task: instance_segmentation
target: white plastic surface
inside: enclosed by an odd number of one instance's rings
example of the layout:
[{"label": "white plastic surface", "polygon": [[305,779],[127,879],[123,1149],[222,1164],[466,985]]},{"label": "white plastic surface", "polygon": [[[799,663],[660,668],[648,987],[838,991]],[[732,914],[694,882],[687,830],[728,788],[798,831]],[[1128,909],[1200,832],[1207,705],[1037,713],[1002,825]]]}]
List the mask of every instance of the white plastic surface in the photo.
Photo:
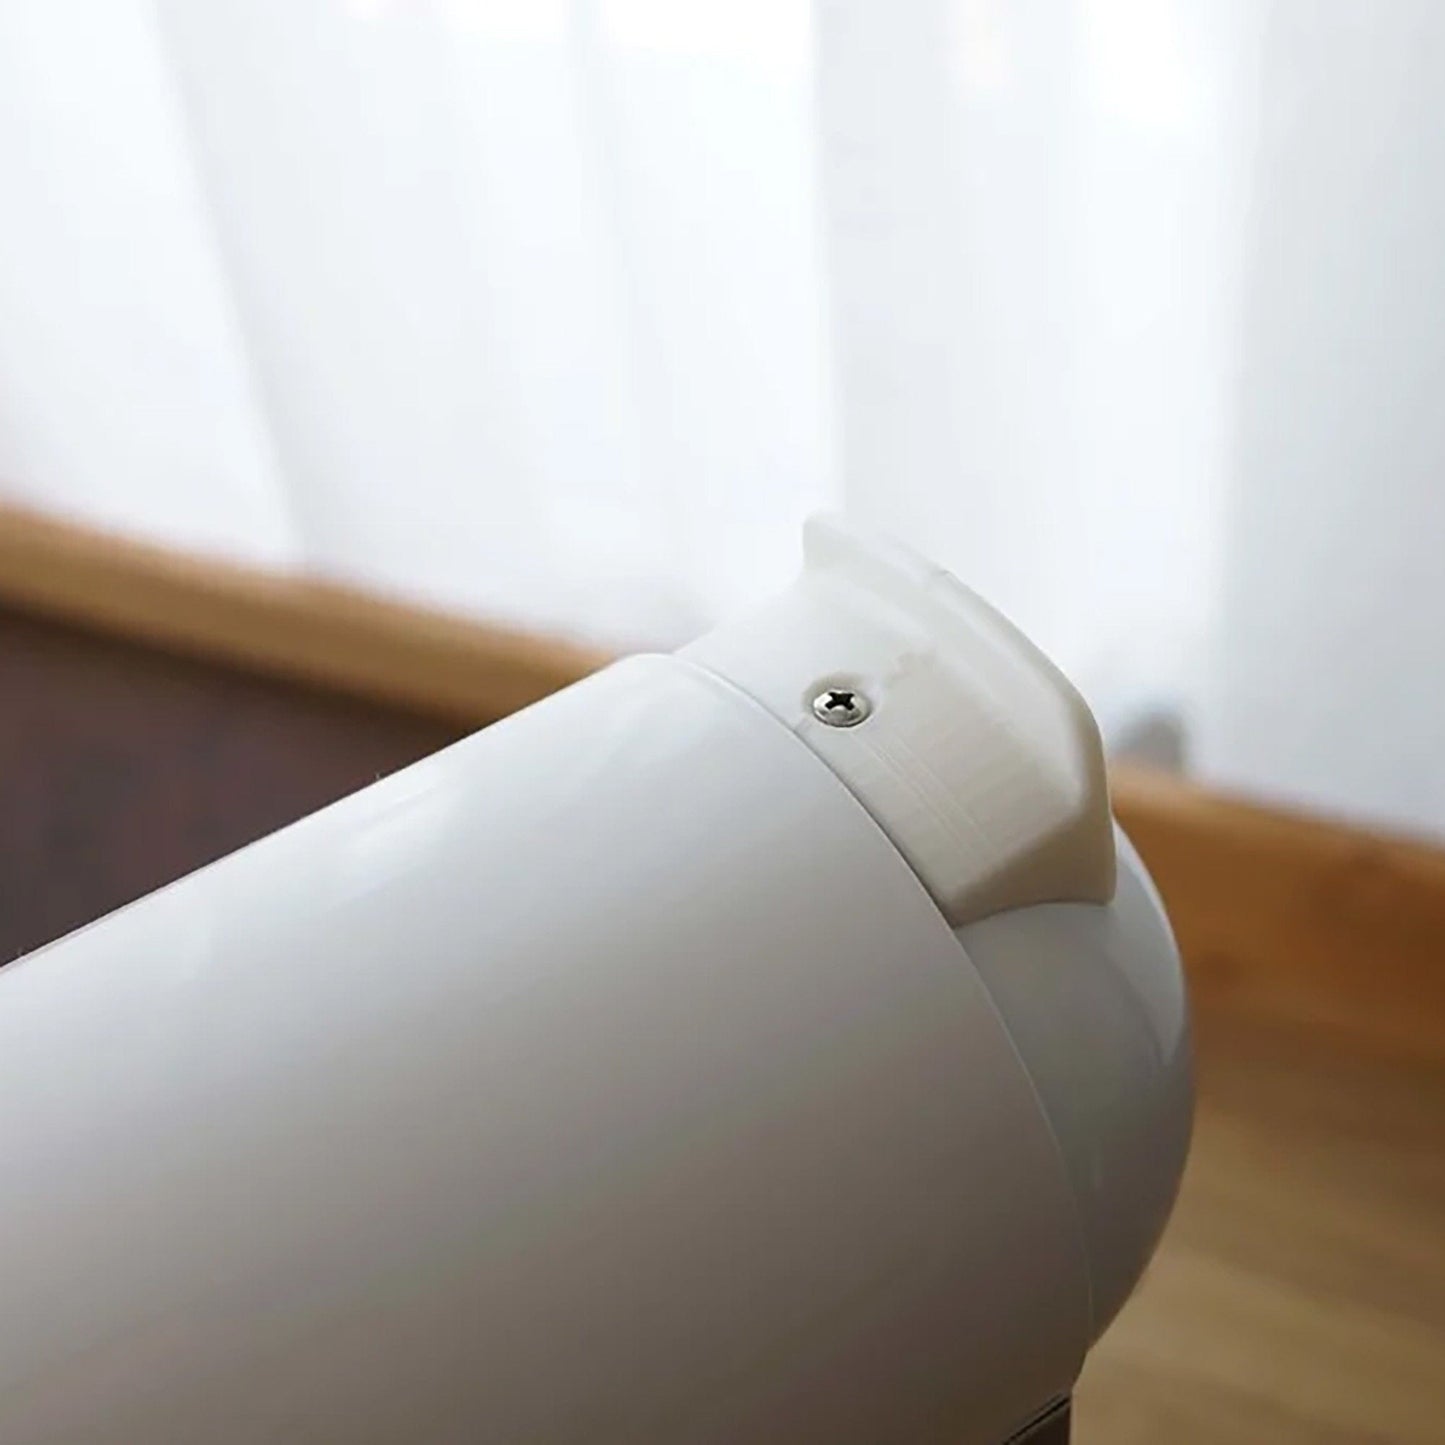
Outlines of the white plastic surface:
[{"label": "white plastic surface", "polygon": [[[787,591],[686,647],[681,654],[732,682],[761,703],[826,761],[865,805],[917,872],[947,918],[957,926],[1005,909],[1054,900],[1105,902],[1114,894],[1115,856],[1104,761],[1097,725],[1077,692],[1027,638],[948,573],[906,549],[854,533],[838,519],[812,518],[805,532],[806,568]],[[811,700],[827,685],[856,688],[870,701],[871,715],[855,728],[834,728],[814,717]]]},{"label": "white plastic surface", "polygon": [[1037,1094],[975,970],[917,877],[836,775],[765,711],[686,662],[648,657],[621,664],[0,972],[0,1439],[7,1445],[228,1445],[491,1440],[511,1445],[885,1445],[991,1445],[1074,1379],[1091,1327],[1077,1205]]},{"label": "white plastic surface", "polygon": [[1119,882],[1109,905],[1046,904],[984,919],[956,932],[1000,1012],[1043,1102],[1068,1167],[1079,1206],[1090,1263],[1095,1339],[1103,1332],[1135,1287],[1162,1233],[1179,1187],[1192,1129],[1192,1070],[1184,979],[1168,923],[1149,876],[1127,838],[1118,833]]}]

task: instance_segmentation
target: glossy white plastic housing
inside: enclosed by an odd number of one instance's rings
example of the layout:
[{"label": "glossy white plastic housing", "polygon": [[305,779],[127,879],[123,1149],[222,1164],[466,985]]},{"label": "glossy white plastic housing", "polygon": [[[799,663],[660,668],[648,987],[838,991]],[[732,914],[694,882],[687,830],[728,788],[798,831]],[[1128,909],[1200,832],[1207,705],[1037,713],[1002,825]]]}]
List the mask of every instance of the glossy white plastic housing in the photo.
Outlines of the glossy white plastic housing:
[{"label": "glossy white plastic housing", "polygon": [[1093,1337],[1138,1275],[1167,1210],[1188,1130],[1187,1053],[1177,967],[1162,918],[1130,855],[1114,902],[1044,904],[953,928],[885,829],[808,743],[733,684],[680,657],[630,660],[0,971],[0,1433],[4,1443],[500,1441],[510,1445],[995,1442],[1070,1387]]},{"label": "glossy white plastic housing", "polygon": [[1134,1288],[1156,1246],[1173,1204],[1189,1146],[1192,1092],[1186,998],[1172,936],[1153,884],[1128,839],[1118,832],[1118,888],[1108,907],[1056,902],[994,916],[959,929],[956,934],[990,993],[1033,1080],[1065,1159],[1081,1218],[1090,1266],[1094,1338],[1102,1333]]}]

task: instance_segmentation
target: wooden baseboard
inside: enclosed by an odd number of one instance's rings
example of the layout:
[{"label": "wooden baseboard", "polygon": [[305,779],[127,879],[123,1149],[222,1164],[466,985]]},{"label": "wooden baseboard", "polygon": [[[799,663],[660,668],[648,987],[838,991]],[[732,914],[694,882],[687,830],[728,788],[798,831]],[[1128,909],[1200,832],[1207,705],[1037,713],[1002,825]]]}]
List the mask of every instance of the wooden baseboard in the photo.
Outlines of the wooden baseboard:
[{"label": "wooden baseboard", "polygon": [[[1445,1061],[1445,851],[1226,798],[1175,778],[1119,767],[1112,779],[1117,813],[1155,875],[1171,913],[1198,997],[1208,1005],[1329,1030],[1368,1046]],[[186,557],[11,508],[0,509],[0,603],[126,638],[379,701],[470,726],[484,724],[575,680],[607,660],[605,653],[322,583],[287,579]]]},{"label": "wooden baseboard", "polygon": [[219,561],[194,558],[9,506],[0,508],[0,602],[36,614],[68,621],[100,631],[473,725],[497,719],[575,680],[608,660],[600,650],[459,617],[335,584],[280,576]]},{"label": "wooden baseboard", "polygon": [[1188,964],[1192,990],[1201,1005],[1331,1032],[1374,1051],[1445,1062],[1445,850],[1220,795],[1178,778],[1120,767],[1112,778],[1115,811],[1157,881]]}]

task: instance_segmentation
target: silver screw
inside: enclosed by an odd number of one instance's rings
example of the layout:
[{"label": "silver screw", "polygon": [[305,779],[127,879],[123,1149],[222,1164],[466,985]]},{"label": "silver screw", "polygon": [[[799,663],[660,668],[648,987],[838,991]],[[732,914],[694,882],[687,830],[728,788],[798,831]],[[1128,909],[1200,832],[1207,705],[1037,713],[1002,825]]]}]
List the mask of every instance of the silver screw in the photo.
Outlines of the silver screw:
[{"label": "silver screw", "polygon": [[827,687],[812,700],[812,711],[817,719],[829,726],[843,728],[855,727],[869,716],[871,707],[866,697],[856,690],[846,687]]}]

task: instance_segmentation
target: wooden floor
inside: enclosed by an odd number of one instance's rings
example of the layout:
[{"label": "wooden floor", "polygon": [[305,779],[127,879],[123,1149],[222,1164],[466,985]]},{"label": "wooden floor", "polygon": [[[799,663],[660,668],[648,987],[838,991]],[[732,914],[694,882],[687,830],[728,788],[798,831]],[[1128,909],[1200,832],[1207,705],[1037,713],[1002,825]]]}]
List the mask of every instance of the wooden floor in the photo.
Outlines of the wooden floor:
[{"label": "wooden floor", "polygon": [[1320,1033],[1211,1011],[1196,1021],[1200,1096],[1194,1148],[1176,1214],[1147,1280],[1094,1353],[1077,1395],[1075,1438],[1082,1445],[1338,1442],[1445,1442],[1445,1068],[1370,1057]]}]

